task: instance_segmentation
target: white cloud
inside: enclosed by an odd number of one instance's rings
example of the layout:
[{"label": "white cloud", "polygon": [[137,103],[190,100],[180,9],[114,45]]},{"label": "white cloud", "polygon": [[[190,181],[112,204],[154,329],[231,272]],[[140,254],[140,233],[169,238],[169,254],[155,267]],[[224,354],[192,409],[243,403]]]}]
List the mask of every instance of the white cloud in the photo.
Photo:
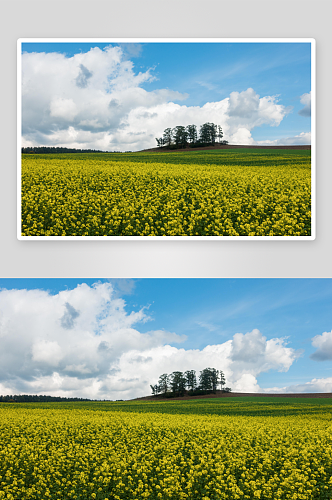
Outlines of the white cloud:
[{"label": "white cloud", "polygon": [[51,366],[57,366],[63,356],[61,348],[56,341],[48,341],[44,339],[40,339],[35,342],[32,346],[32,360],[35,362],[43,362]]},{"label": "white cloud", "polygon": [[65,99],[60,97],[56,97],[51,100],[50,106],[50,116],[53,117],[62,118],[67,121],[72,121],[77,114],[78,113],[76,105],[72,99]]},{"label": "white cloud", "polygon": [[260,102],[259,97],[252,88],[248,88],[245,92],[231,92],[229,100],[228,112],[229,116],[237,116],[241,118],[251,118],[257,114],[259,108]]},{"label": "white cloud", "polygon": [[228,114],[230,118],[236,117],[242,121],[242,124],[246,118],[251,127],[259,126],[265,123],[267,123],[273,126],[278,126],[286,114],[290,112],[292,108],[285,108],[283,105],[277,104],[278,100],[278,96],[266,96],[261,98],[252,88],[248,88],[247,90],[240,93],[238,92],[231,92],[228,105]]},{"label": "white cloud", "polygon": [[277,145],[310,145],[311,143],[311,132],[301,132],[301,133],[295,136],[289,137],[285,137],[278,139],[274,140],[256,141],[255,144],[260,145],[272,145],[270,146]]},{"label": "white cloud", "polygon": [[135,311],[127,311],[125,301],[115,292],[111,283],[97,283],[92,286],[82,284],[71,290],[62,291],[55,295],[41,290],[0,290],[0,392],[8,394],[21,393],[87,397],[95,399],[127,399],[148,395],[150,391],[150,384],[155,384],[161,374],[178,370],[185,371],[193,368],[197,373],[205,367],[214,367],[225,372],[227,385],[239,391],[260,392],[256,376],[269,370],[287,371],[301,353],[287,346],[285,339],[280,338],[267,340],[257,329],[245,334],[237,333],[229,340],[221,344],[209,345],[202,349],[186,349],[172,345],[183,342],[185,337],[163,330],[153,330],[141,334],[138,326],[150,320],[146,308]]},{"label": "white cloud", "polygon": [[310,355],[310,358],[316,361],[321,361],[332,360],[332,331],[330,332],[324,332],[323,334],[315,336],[312,340],[312,345],[318,349],[314,353]]},{"label": "white cloud", "polygon": [[244,145],[254,145],[255,143],[254,139],[252,138],[250,130],[244,127],[240,127],[230,136],[230,140],[229,143],[231,144]]},{"label": "white cloud", "polygon": [[232,386],[232,390],[233,392],[254,393],[258,393],[262,392],[255,377],[251,374],[243,374],[239,379],[235,381],[235,382]]},{"label": "white cloud", "polygon": [[22,145],[27,146],[60,146],[106,150],[138,150],[156,146],[155,137],[160,137],[165,128],[195,123],[198,127],[209,120],[222,126],[225,139],[232,143],[254,144],[250,133],[255,127],[263,125],[278,126],[291,109],[278,103],[278,96],[259,96],[251,87],[242,92],[232,92],[229,97],[217,102],[209,102],[202,106],[188,106],[179,103],[189,96],[175,90],[162,88],[150,91],[143,89],[141,84],[154,80],[153,69],[143,72],[136,73],[133,62],[127,59],[128,51],[124,51],[125,47],[108,47],[103,50],[96,47],[87,52],[68,57],[58,53],[23,53],[22,58],[22,91],[23,103],[22,107],[23,129]]},{"label": "white cloud", "polygon": [[302,104],[306,105],[297,113],[300,114],[302,116],[306,117],[310,117],[311,115],[311,90],[310,93],[306,93],[301,96],[300,99],[301,104]]},{"label": "white cloud", "polygon": [[[260,374],[272,370],[277,370],[281,372],[287,372],[295,360],[302,355],[303,351],[299,350],[295,351],[293,348],[287,347],[287,343],[285,338],[276,338],[268,340],[262,334],[259,330],[255,329],[247,334],[238,333],[233,336],[229,358],[230,363],[229,368],[229,377],[236,390],[246,392],[259,392],[259,387],[255,378]],[[251,391],[246,389],[251,386]]]},{"label": "white cloud", "polygon": [[296,384],[288,386],[282,387],[277,387],[267,388],[263,390],[260,390],[260,392],[271,393],[282,393],[280,394],[289,393],[332,393],[332,377],[328,378],[324,378],[318,379],[315,378],[308,382],[301,384]]},{"label": "white cloud", "polygon": [[281,371],[288,371],[294,360],[303,353],[300,351],[295,351],[291,348],[286,347],[286,339],[282,338],[278,338],[267,340],[259,330],[255,329],[247,334],[238,333],[233,336],[231,358],[238,371],[240,366],[242,366],[242,370],[253,374],[266,371],[272,368]]}]

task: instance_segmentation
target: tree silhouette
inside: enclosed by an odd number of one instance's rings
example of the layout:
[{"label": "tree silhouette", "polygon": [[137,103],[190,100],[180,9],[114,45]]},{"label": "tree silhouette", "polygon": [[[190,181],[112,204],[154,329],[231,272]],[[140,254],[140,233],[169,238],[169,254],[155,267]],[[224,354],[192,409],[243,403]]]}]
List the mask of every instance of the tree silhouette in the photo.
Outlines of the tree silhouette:
[{"label": "tree silhouette", "polygon": [[168,390],[169,386],[169,379],[168,374],[162,374],[159,378],[158,384],[159,390],[160,393],[166,394]]},{"label": "tree silhouette", "polygon": [[186,128],[188,136],[188,139],[191,144],[195,144],[197,141],[197,129],[196,125],[192,124],[194,125],[188,125]]},{"label": "tree silhouette", "polygon": [[172,130],[171,128],[167,128],[164,130],[163,137],[164,144],[170,147],[172,143]]},{"label": "tree silhouette", "polygon": [[189,389],[193,391],[196,387],[197,385],[196,374],[195,370],[189,370],[185,372],[186,380],[186,384],[188,388]]},{"label": "tree silhouette", "polygon": [[182,147],[182,148],[186,147],[187,143],[188,134],[186,128],[183,126],[176,126],[172,131],[173,139],[175,143],[176,147]]}]

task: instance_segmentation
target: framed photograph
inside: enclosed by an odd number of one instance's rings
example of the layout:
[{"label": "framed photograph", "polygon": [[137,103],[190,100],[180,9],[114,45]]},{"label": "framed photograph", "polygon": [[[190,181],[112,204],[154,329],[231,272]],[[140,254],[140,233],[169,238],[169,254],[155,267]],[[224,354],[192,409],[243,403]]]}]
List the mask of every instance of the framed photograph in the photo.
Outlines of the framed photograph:
[{"label": "framed photograph", "polygon": [[315,39],[306,39],[60,39],[18,39],[18,199],[17,236],[19,240],[116,240],[120,239],[183,240],[315,240]]},{"label": "framed photograph", "polygon": [[133,500],[328,500],[332,498],[331,464],[332,354],[331,308],[332,278],[176,279],[0,278],[1,345],[0,412],[1,448],[1,500]]}]

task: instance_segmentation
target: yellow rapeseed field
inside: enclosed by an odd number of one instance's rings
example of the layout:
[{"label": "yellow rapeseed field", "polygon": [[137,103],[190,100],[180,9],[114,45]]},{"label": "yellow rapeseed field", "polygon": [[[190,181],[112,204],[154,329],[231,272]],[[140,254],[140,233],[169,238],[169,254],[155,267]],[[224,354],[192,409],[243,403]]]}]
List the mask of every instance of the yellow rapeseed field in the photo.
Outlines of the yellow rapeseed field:
[{"label": "yellow rapeseed field", "polygon": [[[61,500],[78,499],[82,500],[163,499],[213,500],[230,499],[328,500],[332,498],[332,436],[331,413],[325,411],[294,415],[291,403],[283,410],[290,415],[265,416],[165,413],[145,412],[143,404],[126,409],[111,403],[92,404],[40,403],[20,404],[0,403],[0,499],[13,500]],[[237,412],[241,407],[231,401],[223,411]],[[191,401],[185,411],[195,410],[195,402]]]},{"label": "yellow rapeseed field", "polygon": [[103,154],[22,155],[22,222],[21,231],[23,236],[309,236],[311,232],[311,178],[310,155],[277,154],[232,153],[232,150],[220,150],[218,156],[214,150],[211,154],[177,153],[148,155],[132,154]]}]

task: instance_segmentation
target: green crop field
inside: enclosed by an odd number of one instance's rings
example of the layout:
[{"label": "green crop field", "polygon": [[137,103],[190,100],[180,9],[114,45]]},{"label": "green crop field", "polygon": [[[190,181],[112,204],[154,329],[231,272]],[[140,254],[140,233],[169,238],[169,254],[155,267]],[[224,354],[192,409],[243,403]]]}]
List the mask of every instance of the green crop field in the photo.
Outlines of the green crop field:
[{"label": "green crop field", "polygon": [[311,155],[310,150],[225,149],[187,152],[74,154],[22,155],[22,217],[21,232],[23,236],[284,236],[311,236]]},{"label": "green crop field", "polygon": [[0,403],[0,499],[17,500],[67,500],[71,499],[92,500],[152,499],[228,500],[251,499],[327,500],[332,498],[332,399],[240,397],[236,398],[217,398],[182,401],[153,401],[53,403]]}]

